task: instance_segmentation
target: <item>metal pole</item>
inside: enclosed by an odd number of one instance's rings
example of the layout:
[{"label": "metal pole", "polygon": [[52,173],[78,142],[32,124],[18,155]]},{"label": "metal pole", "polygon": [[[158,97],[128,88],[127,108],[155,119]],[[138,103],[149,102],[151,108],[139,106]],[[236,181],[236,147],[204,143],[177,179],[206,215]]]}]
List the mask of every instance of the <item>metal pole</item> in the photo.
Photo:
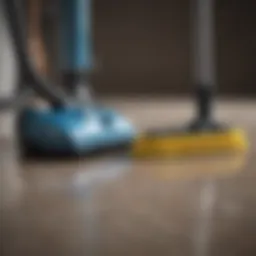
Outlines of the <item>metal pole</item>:
[{"label": "metal pole", "polygon": [[193,66],[192,70],[193,74],[193,81],[197,88],[197,118],[196,122],[191,127],[196,130],[213,128],[212,117],[213,93],[215,89],[216,83],[215,56],[214,48],[215,44],[215,40],[214,36],[215,32],[214,5],[214,0],[191,0],[191,22],[192,26],[191,30],[192,34],[192,52]]}]

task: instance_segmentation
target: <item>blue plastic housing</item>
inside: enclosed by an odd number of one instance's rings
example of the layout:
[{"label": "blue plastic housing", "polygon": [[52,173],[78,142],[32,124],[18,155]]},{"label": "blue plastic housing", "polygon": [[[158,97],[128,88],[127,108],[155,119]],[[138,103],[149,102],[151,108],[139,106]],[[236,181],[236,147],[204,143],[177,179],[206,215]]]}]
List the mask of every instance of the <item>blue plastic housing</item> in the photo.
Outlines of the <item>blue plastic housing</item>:
[{"label": "blue plastic housing", "polygon": [[133,140],[136,133],[133,127],[128,120],[113,110],[100,108],[94,109],[65,108],[57,110],[47,109],[44,110],[32,109],[33,108],[24,110],[20,117],[20,135],[25,147],[38,151],[52,153],[69,153],[86,154],[97,150],[106,149],[123,145],[130,144]]}]

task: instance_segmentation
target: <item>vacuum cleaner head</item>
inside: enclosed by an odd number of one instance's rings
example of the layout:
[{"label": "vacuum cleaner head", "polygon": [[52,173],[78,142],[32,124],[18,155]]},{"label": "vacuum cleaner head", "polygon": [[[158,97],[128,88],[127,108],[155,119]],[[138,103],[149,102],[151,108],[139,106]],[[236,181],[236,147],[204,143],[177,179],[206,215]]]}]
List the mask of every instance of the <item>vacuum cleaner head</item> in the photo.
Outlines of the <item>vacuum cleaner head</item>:
[{"label": "vacuum cleaner head", "polygon": [[149,134],[143,135],[137,139],[134,143],[132,152],[135,157],[177,157],[181,156],[194,155],[219,154],[225,152],[238,152],[247,150],[248,145],[245,134],[242,130],[237,129],[223,130],[225,129],[217,131],[193,132],[189,131],[159,134]]},{"label": "vacuum cleaner head", "polygon": [[34,151],[35,152],[48,155],[59,155],[68,154],[82,155],[91,153],[95,151],[99,151],[129,145],[132,141],[135,135],[135,131],[132,125],[122,116],[116,112],[109,109],[102,108],[94,109],[71,108],[51,109],[34,109],[33,108],[24,110],[20,115],[19,122],[19,131],[21,140],[25,150],[29,150],[30,153]]}]

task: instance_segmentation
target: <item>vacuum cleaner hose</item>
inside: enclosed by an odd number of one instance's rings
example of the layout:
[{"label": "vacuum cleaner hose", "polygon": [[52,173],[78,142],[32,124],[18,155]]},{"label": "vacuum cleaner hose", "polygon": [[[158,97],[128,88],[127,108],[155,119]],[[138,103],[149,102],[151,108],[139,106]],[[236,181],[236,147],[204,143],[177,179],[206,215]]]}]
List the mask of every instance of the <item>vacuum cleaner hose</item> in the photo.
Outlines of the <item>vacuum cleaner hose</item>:
[{"label": "vacuum cleaner hose", "polygon": [[[22,11],[22,7],[18,3],[23,2],[19,0],[3,0],[3,5],[6,17],[9,27],[10,34],[13,41],[15,53],[17,57],[18,62],[21,74],[25,81],[24,82],[43,98],[50,102],[53,106],[57,107],[61,106],[66,105],[72,102],[63,91],[58,89],[56,86],[52,85],[41,76],[39,75],[30,58],[28,52],[27,48],[25,26]],[[11,100],[6,100],[0,104],[0,109],[9,105],[11,105]]]}]

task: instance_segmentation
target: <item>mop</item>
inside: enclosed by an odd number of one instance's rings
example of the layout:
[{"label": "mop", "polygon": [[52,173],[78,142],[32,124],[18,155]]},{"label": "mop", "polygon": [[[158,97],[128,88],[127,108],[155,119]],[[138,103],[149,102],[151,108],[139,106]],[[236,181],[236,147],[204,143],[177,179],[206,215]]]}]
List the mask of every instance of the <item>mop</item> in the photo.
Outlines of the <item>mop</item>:
[{"label": "mop", "polygon": [[132,150],[132,154],[136,157],[175,157],[193,155],[200,155],[230,152],[243,152],[247,149],[248,145],[244,131],[237,128],[231,128],[219,123],[214,120],[212,114],[214,93],[216,81],[215,76],[214,57],[214,20],[213,16],[214,0],[192,0],[193,13],[193,39],[194,71],[194,82],[197,87],[196,93],[197,115],[195,120],[190,124],[181,128],[167,128],[163,130],[153,131],[147,132],[138,137],[134,142]]}]

